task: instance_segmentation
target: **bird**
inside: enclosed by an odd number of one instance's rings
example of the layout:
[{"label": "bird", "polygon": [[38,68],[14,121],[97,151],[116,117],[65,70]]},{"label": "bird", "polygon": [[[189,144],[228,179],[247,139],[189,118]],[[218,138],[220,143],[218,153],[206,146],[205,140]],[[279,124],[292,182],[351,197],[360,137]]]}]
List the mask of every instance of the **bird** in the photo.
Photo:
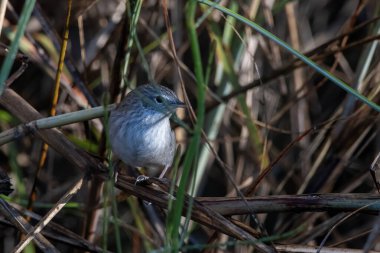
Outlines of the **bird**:
[{"label": "bird", "polygon": [[[140,86],[128,93],[118,106],[110,112],[109,123],[109,138],[112,151],[116,156],[127,165],[137,168],[141,167],[150,170],[156,171],[162,169],[159,179],[163,178],[173,162],[176,148],[176,140],[174,132],[170,125],[170,118],[175,112],[177,108],[185,107],[185,105],[172,90],[164,86],[157,84],[146,84]],[[139,176],[135,182],[144,181],[150,177]]]}]

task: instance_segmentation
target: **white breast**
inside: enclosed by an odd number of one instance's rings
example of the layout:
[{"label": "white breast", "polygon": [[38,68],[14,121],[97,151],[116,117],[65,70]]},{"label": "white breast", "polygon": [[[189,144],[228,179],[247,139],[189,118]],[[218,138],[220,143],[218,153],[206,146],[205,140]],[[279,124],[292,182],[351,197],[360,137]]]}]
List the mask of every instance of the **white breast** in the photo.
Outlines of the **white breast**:
[{"label": "white breast", "polygon": [[171,166],[175,150],[175,137],[170,125],[169,117],[162,114],[154,118],[143,120],[138,124],[134,124],[128,125],[125,120],[121,120],[110,129],[110,134],[112,149],[116,155],[125,163],[133,167],[140,167],[156,169],[160,168],[161,169],[166,166]]}]

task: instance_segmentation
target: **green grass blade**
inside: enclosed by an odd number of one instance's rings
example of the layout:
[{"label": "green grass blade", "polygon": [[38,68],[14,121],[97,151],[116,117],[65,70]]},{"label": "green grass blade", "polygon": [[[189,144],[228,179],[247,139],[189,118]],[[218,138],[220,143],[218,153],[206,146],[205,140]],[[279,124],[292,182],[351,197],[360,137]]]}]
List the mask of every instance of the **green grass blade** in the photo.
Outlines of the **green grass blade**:
[{"label": "green grass blade", "polygon": [[25,1],[22,12],[20,16],[19,25],[18,23],[17,30],[15,36],[8,53],[2,65],[0,72],[0,94],[1,96],[5,88],[5,82],[7,79],[11,70],[14,61],[16,57],[19,46],[20,40],[23,35],[30,17],[35,4],[35,0],[28,0],[30,1]]},{"label": "green grass blade", "polygon": [[257,24],[242,16],[220,5],[208,0],[198,0],[198,2],[205,4],[235,18],[240,21],[249,26],[265,37],[273,41],[279,45],[311,67],[331,81],[338,86],[361,101],[377,111],[380,112],[380,106],[375,103],[371,101],[367,98],[341,80],[336,77],[326,70],[321,67],[316,63],[301,53],[291,47],[285,42],[273,34],[263,28]]},{"label": "green grass blade", "polygon": [[127,49],[124,61],[122,73],[122,87],[126,86],[127,80],[126,82],[129,69],[129,64],[133,45],[136,34],[137,23],[140,16],[141,8],[142,8],[143,0],[138,0],[134,2],[133,3],[132,9],[133,8],[131,15],[130,34],[127,41]]},{"label": "green grass blade", "polygon": [[[179,231],[185,196],[190,177],[190,170],[197,164],[196,161],[198,157],[202,127],[204,122],[205,108],[205,88],[204,75],[201,57],[201,53],[195,23],[196,0],[188,2],[187,10],[186,21],[191,50],[194,64],[194,70],[196,78],[197,88],[197,121],[194,130],[194,134],[191,140],[187,151],[185,157],[182,175],[174,203],[169,211],[167,229],[168,240],[166,245],[166,249],[176,253],[179,249],[180,245]],[[191,207],[187,211],[187,216],[189,216]]]}]

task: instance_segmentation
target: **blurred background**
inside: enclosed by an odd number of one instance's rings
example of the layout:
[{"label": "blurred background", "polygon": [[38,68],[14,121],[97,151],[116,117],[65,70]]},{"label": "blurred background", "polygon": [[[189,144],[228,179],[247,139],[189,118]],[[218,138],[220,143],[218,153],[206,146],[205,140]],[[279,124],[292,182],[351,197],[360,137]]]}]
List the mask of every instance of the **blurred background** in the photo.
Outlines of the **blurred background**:
[{"label": "blurred background", "polygon": [[[74,1],[68,30],[69,37],[57,106],[57,115],[117,102],[134,87],[154,81],[175,90],[182,100],[187,96],[194,111],[199,114],[199,88],[206,91],[203,129],[209,142],[225,166],[218,161],[203,137],[192,163],[191,178],[194,183],[193,196],[226,197],[239,196],[235,187],[248,196],[315,194],[377,193],[376,186],[368,170],[379,152],[379,116],[377,112],[340,88],[293,56],[288,51],[244,24],[201,3],[196,4],[195,26],[202,59],[197,61],[192,53],[187,17],[189,0],[167,1],[167,5],[178,64],[173,55],[161,1],[143,0],[139,16],[134,11],[141,1],[97,0]],[[308,1],[262,0],[217,1],[218,3],[258,24],[376,103],[380,100],[379,32],[380,2],[375,0],[314,0]],[[45,117],[49,117],[52,104],[56,72],[68,10],[68,1],[37,1],[19,45],[19,52],[14,63],[11,74],[26,66],[24,71],[9,86]],[[46,162],[40,166],[43,142],[31,134],[0,147],[0,167],[11,179],[14,190],[6,200],[22,210],[28,206],[35,213],[44,215],[83,174],[52,148],[48,148]],[[85,185],[53,221],[101,248],[88,249],[66,243],[53,233],[53,244],[62,252],[100,251],[104,249],[117,252],[113,229],[104,230],[103,222],[110,206],[102,197],[94,196],[91,183]],[[274,243],[311,246],[319,245],[330,229],[345,215],[341,212],[316,212],[303,213],[287,212],[258,214],[258,220],[267,235],[278,235]],[[137,198],[117,191],[110,195],[116,196],[122,242],[122,252],[147,252],[159,249],[163,242],[149,220]],[[101,118],[58,127],[66,137],[78,147],[99,158],[107,166],[110,157],[105,133],[106,119]],[[354,213],[336,227],[328,238],[325,245],[353,249],[363,249],[378,218],[368,214]],[[0,38],[1,58],[4,58],[18,27],[24,1],[8,1]],[[183,246],[230,242],[235,240],[199,225],[193,225]],[[19,233],[1,217],[0,246],[2,252],[9,252],[19,241]],[[178,143],[181,147],[182,155],[179,165],[180,176],[192,133],[174,123]],[[0,131],[4,131],[20,124],[19,117],[0,106]],[[233,244],[227,246],[212,248],[204,251],[252,252],[253,246]],[[189,111],[178,111],[178,116],[191,130],[194,126]],[[205,86],[199,85],[194,70],[195,66],[202,67]],[[252,220],[244,216],[233,217],[255,228]],[[371,249],[380,249],[377,239],[372,239]],[[257,187],[252,187],[262,172],[268,172],[258,183]],[[35,183],[35,198],[30,197]],[[200,252],[203,248],[196,249],[183,251]],[[39,251],[31,245],[30,252]]]}]

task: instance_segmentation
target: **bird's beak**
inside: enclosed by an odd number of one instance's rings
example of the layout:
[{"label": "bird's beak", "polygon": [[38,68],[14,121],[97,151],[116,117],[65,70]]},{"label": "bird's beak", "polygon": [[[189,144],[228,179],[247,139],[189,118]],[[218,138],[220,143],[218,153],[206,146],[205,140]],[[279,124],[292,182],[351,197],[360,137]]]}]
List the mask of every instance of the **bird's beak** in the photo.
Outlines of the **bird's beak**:
[{"label": "bird's beak", "polygon": [[187,107],[186,104],[179,100],[178,101],[175,105],[177,108],[183,108]]},{"label": "bird's beak", "polygon": [[178,99],[175,103],[171,103],[169,107],[168,108],[170,112],[171,110],[171,113],[175,113],[176,109],[181,108],[185,108],[187,107],[186,104],[179,100]]}]

